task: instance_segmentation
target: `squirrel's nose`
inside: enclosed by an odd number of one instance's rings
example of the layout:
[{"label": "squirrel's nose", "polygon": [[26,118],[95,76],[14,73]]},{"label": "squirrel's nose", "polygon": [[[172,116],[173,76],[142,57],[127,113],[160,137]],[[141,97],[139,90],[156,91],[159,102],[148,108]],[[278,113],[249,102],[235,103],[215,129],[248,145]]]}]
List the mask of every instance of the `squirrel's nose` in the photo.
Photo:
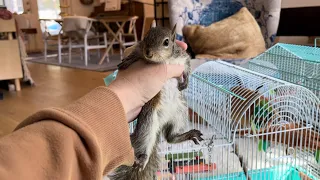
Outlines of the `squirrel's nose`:
[{"label": "squirrel's nose", "polygon": [[152,58],[153,54],[148,48],[146,51],[146,57],[148,58]]}]

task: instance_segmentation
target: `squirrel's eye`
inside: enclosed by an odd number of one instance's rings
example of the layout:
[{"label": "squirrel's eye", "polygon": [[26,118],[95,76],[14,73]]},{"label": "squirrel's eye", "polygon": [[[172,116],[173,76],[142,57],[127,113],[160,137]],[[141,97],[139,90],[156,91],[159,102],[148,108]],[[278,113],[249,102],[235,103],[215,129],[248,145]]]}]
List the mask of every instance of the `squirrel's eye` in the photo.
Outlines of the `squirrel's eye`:
[{"label": "squirrel's eye", "polygon": [[169,39],[165,39],[163,42],[163,46],[168,47],[169,45]]}]

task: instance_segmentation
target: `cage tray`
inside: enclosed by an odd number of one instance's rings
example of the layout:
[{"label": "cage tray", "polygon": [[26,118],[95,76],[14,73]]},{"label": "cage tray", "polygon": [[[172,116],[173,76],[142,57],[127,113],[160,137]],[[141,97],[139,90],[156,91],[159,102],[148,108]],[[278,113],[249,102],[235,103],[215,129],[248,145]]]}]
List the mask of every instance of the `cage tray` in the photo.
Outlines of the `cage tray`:
[{"label": "cage tray", "polygon": [[[252,180],[272,179],[273,180],[301,180],[301,178],[299,175],[299,173],[296,168],[287,166],[277,166],[279,167],[275,167],[266,169],[261,169],[253,170],[249,171],[249,174]],[[243,172],[239,172],[237,173],[233,173],[222,175],[204,178],[200,178],[200,180],[224,179],[228,179],[239,180],[247,179],[244,173]],[[315,178],[311,177],[310,178],[315,180]]]}]

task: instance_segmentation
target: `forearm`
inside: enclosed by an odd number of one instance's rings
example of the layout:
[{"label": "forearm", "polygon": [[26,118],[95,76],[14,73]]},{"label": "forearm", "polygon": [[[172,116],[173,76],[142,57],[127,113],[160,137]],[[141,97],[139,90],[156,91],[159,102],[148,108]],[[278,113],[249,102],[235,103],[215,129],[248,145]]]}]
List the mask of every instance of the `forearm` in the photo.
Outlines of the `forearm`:
[{"label": "forearm", "polygon": [[58,109],[58,108],[43,110],[33,115],[27,119],[18,126],[16,131],[0,140],[0,179],[101,179],[103,172],[108,172],[120,165],[124,164],[131,165],[133,162],[133,150],[130,143],[128,124],[126,119],[124,110],[118,97],[107,88],[97,88],[79,100],[64,108]]}]

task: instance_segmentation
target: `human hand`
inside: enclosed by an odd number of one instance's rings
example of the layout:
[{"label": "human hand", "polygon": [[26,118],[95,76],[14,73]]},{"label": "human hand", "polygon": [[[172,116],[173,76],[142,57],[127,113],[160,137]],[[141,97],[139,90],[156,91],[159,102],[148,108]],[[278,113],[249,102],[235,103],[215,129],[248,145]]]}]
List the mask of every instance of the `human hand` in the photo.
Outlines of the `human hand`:
[{"label": "human hand", "polygon": [[[128,68],[124,70],[119,71],[117,77],[109,86],[112,91],[117,94],[124,107],[129,122],[135,119],[140,112],[143,105],[153,98],[156,94],[160,91],[167,80],[172,78],[181,76],[181,75],[184,70],[184,65],[154,64],[147,64],[142,61],[138,61],[133,64]],[[176,41],[177,44],[185,50],[187,49],[187,45],[181,41]],[[133,50],[132,46],[125,51],[125,56],[129,54]]]}]

